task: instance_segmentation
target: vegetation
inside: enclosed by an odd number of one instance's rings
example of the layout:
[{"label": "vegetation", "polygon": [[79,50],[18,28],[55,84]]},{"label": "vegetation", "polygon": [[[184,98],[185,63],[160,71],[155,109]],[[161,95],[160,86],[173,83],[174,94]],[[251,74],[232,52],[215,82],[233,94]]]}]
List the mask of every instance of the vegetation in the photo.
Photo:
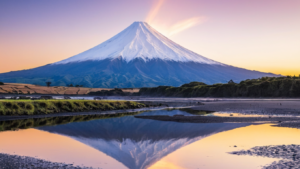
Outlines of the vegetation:
[{"label": "vegetation", "polygon": [[4,83],[2,82],[0,82],[0,85],[4,85]]},{"label": "vegetation", "polygon": [[300,74],[299,77],[294,76],[278,77],[265,77],[257,79],[246,80],[239,83],[234,83],[233,81],[229,81],[229,83],[223,84],[205,85],[200,82],[198,86],[196,82],[193,82],[183,85],[180,87],[162,86],[151,88],[141,88],[138,95],[151,96],[155,96],[178,97],[300,97]]},{"label": "vegetation", "polygon": [[67,87],[83,87],[83,85],[77,85],[79,84],[75,85],[74,86],[71,82],[71,84],[67,85]]},{"label": "vegetation", "polygon": [[190,82],[190,83],[182,85],[181,87],[191,87],[203,85],[208,85],[202,82]]},{"label": "vegetation", "polygon": [[123,92],[121,89],[116,88],[112,90],[103,90],[94,92],[90,92],[87,94],[91,95],[104,96],[123,96],[130,95],[130,93]]},{"label": "vegetation", "polygon": [[210,114],[215,112],[213,111],[200,110],[196,110],[188,108],[182,108],[178,110],[184,111],[190,114],[197,115],[205,115]]},{"label": "vegetation", "polygon": [[70,116],[56,117],[40,118],[30,119],[16,120],[4,121],[0,121],[0,131],[14,130],[21,129],[25,129],[29,128],[45,126],[58,125],[70,123],[75,122],[89,121],[91,120],[102,119],[119,117],[131,115],[136,115],[142,112],[130,112],[128,113],[106,114],[104,115],[88,115]]},{"label": "vegetation", "polygon": [[52,82],[48,81],[46,83],[47,87],[50,87],[51,83]]},{"label": "vegetation", "polygon": [[0,102],[0,115],[30,115],[45,114],[49,114],[65,112],[78,112],[94,110],[108,110],[127,109],[138,108],[146,106],[140,103],[128,101],[105,101],[79,100],[38,100],[34,101],[30,100],[4,100]]}]

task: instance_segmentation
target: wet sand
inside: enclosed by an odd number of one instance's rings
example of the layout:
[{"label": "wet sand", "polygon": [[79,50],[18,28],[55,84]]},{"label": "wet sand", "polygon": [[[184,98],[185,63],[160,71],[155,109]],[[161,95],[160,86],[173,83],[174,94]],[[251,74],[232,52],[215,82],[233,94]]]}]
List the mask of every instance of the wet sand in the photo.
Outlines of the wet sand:
[{"label": "wet sand", "polygon": [[73,164],[57,163],[43,160],[35,158],[23,156],[12,155],[4,154],[0,153],[0,169],[37,169],[35,168],[42,169],[50,169],[48,168],[55,169],[89,169],[89,167],[87,167],[73,166]]},{"label": "wet sand", "polygon": [[229,117],[207,116],[145,116],[141,117],[136,116],[136,118],[150,119],[164,121],[169,121],[191,123],[230,123],[234,122],[247,123],[274,123],[274,125],[281,127],[285,127],[300,128],[300,101],[270,100],[259,100],[255,101],[224,101],[206,102],[202,105],[192,107],[191,109],[195,110],[208,111],[224,112],[231,113],[237,113],[265,115],[268,117]]},{"label": "wet sand", "polygon": [[193,107],[194,110],[205,110],[210,111],[231,112],[242,113],[255,114],[261,114],[274,115],[278,114],[283,115],[281,114],[288,115],[300,115],[300,101],[284,100],[255,100],[241,101],[235,100],[237,101],[222,101],[208,102],[204,102],[204,105]]},{"label": "wet sand", "polygon": [[284,168],[293,169],[300,168],[300,145],[280,145],[276,146],[267,146],[255,147],[249,150],[245,150],[232,152],[229,154],[240,155],[259,156],[264,157],[273,158],[277,158],[284,159],[277,162],[272,163],[271,165],[263,167],[266,169],[273,169]]},{"label": "wet sand", "polygon": [[146,119],[150,119],[162,121],[172,121],[176,122],[193,123],[238,123],[236,122],[243,123],[258,123],[256,122],[265,123],[279,123],[292,121],[299,120],[300,122],[300,118],[296,119],[294,118],[296,117],[275,117],[277,116],[271,117],[227,117],[209,116],[134,116],[137,118]]}]

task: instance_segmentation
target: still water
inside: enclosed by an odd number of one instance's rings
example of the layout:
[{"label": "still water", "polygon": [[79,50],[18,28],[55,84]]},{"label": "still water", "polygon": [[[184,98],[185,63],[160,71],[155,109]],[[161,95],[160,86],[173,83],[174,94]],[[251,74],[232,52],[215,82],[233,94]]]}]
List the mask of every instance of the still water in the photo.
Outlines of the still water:
[{"label": "still water", "polygon": [[[87,166],[96,168],[111,169],[120,169],[124,168],[137,169],[186,169],[209,168],[250,168],[248,169],[259,168],[269,164],[280,159],[246,156],[238,156],[227,153],[229,152],[251,148],[257,146],[291,144],[300,144],[300,130],[296,129],[273,127],[269,124],[224,123],[215,123],[209,124],[168,122],[134,118],[134,116],[125,116],[122,117],[94,120],[82,122],[76,122],[59,125],[45,126],[34,128],[0,132],[0,152],[3,153],[35,157],[55,162],[62,162],[70,164]],[[180,110],[157,110],[159,111],[145,112],[138,115],[169,115],[180,114],[189,115],[188,113]]]}]

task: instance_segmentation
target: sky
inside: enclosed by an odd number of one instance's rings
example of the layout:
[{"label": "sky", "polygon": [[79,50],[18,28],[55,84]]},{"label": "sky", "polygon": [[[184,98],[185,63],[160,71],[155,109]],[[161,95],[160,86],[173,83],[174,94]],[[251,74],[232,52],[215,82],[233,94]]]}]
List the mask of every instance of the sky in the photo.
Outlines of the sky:
[{"label": "sky", "polygon": [[110,38],[123,30],[135,21],[145,21],[157,30],[175,42],[205,57],[227,64],[248,69],[285,75],[300,75],[300,0],[141,0],[62,0],[0,0],[0,73],[37,67],[62,60],[82,52],[99,44]]}]

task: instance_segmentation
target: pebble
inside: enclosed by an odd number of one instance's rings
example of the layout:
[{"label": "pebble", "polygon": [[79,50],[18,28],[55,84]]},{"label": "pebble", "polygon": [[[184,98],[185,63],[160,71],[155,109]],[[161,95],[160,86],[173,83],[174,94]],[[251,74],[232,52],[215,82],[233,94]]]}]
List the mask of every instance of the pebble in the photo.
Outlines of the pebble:
[{"label": "pebble", "polygon": [[5,154],[0,153],[0,169],[50,169],[48,168],[55,169],[93,169],[90,167],[85,167],[73,166],[73,164],[57,163],[43,160],[35,158],[30,157],[13,155]]},{"label": "pebble", "polygon": [[245,155],[258,156],[272,158],[276,158],[283,159],[277,162],[273,162],[270,166],[265,166],[264,169],[276,169],[280,168],[295,169],[299,169],[300,167],[300,145],[296,145],[293,144],[291,145],[268,146],[265,146],[255,147],[249,150],[245,150],[230,152],[230,154],[241,155]]}]

